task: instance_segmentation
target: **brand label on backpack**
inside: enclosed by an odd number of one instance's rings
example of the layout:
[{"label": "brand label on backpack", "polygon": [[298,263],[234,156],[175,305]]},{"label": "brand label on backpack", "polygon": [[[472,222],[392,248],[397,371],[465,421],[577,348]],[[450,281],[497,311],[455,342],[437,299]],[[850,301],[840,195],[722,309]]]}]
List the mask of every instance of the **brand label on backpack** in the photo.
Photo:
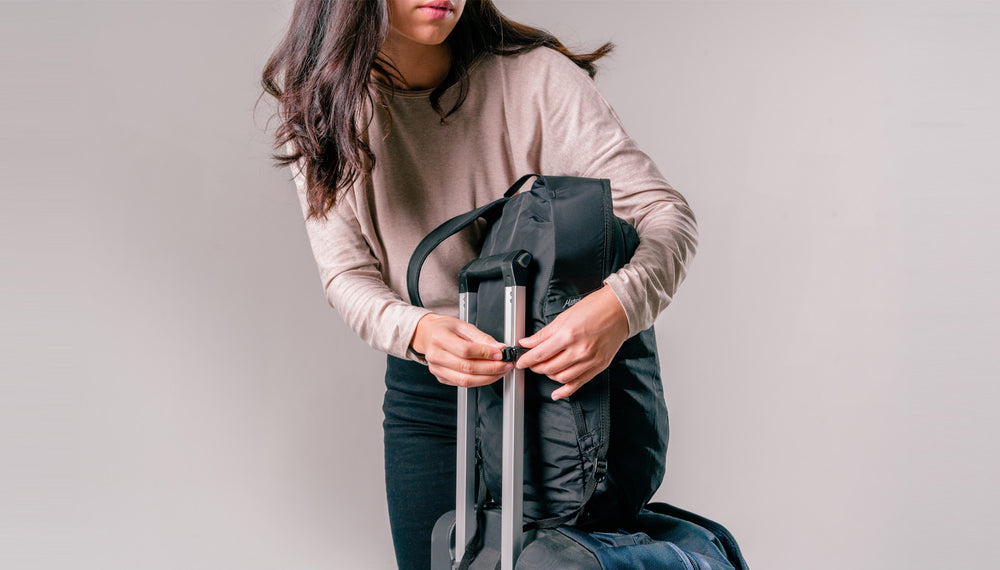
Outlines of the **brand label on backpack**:
[{"label": "brand label on backpack", "polygon": [[564,303],[562,307],[563,311],[564,310],[574,305],[579,302],[582,298],[574,298],[572,299],[567,299]]}]

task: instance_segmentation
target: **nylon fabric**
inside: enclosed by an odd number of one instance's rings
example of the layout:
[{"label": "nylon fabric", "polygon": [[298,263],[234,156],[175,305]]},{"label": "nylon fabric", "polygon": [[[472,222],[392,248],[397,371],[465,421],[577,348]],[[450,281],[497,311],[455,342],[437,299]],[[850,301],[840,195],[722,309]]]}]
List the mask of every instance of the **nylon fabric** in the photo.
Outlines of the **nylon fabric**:
[{"label": "nylon fabric", "polygon": [[[559,383],[527,371],[525,395],[525,518],[530,521],[572,517],[588,502],[579,523],[605,524],[634,517],[659,486],[664,472],[668,427],[653,331],[649,329],[627,340],[607,372],[582,387],[572,398],[553,402],[550,395]],[[530,302],[527,335],[533,334],[586,295],[602,287],[604,278],[625,265],[638,245],[638,236],[632,227],[614,215],[608,180],[546,176],[536,178],[529,191],[513,196],[486,235],[481,257],[522,248],[532,253],[534,277],[527,292]],[[477,297],[476,326],[503,341],[503,284],[498,282],[482,282]],[[484,442],[502,441],[502,393],[499,388],[479,391],[479,431]],[[498,498],[502,484],[500,445],[483,446],[484,478],[492,496]],[[598,461],[609,457],[606,477],[588,494],[588,484]],[[611,422],[602,422],[602,396],[606,397],[611,382]],[[571,400],[578,406],[584,427],[581,435],[569,404]],[[642,402],[638,410],[630,404]]]},{"label": "nylon fabric", "polygon": [[[644,510],[630,527],[616,532],[586,532],[577,528],[561,527],[557,530],[594,556],[603,570],[748,570],[740,554],[731,560],[727,555],[718,536],[702,526],[680,518]],[[728,532],[718,524],[712,523],[728,537]],[[553,552],[554,557],[563,554]]]}]

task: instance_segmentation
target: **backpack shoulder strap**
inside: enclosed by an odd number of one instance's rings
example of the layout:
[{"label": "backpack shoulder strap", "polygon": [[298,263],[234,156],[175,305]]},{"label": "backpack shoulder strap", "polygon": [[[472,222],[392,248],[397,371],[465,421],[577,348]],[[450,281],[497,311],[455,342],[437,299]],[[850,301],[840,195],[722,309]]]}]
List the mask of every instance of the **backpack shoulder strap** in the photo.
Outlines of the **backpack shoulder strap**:
[{"label": "backpack shoulder strap", "polygon": [[419,278],[423,263],[431,252],[446,239],[470,225],[478,219],[484,218],[491,222],[496,219],[509,198],[504,197],[479,208],[447,220],[424,237],[418,245],[411,256],[407,271],[407,289],[411,304],[419,307],[423,307],[419,292]]},{"label": "backpack shoulder strap", "polygon": [[504,193],[504,197],[509,198],[516,194],[519,189],[530,177],[544,178],[540,175],[535,173],[530,173],[524,175],[511,185],[508,190]]},{"label": "backpack shoulder strap", "polygon": [[448,220],[429,233],[418,245],[411,256],[407,271],[407,291],[412,305],[423,307],[419,292],[419,278],[422,266],[429,254],[446,239],[470,225],[478,219],[483,218],[492,223],[499,215],[503,206],[530,177],[540,177],[540,175],[532,173],[521,177],[504,193],[504,197],[481,207]]}]

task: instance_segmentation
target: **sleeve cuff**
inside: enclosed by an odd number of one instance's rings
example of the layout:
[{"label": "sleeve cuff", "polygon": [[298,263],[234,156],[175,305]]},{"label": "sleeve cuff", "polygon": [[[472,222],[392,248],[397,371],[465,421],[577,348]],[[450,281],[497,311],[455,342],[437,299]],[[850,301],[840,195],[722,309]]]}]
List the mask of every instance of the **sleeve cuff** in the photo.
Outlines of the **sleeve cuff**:
[{"label": "sleeve cuff", "polygon": [[405,346],[397,353],[406,359],[414,361],[424,365],[428,364],[424,355],[414,351],[411,345],[417,324],[423,317],[433,312],[428,309],[413,307],[412,316],[401,327],[401,338],[404,339]]},{"label": "sleeve cuff", "polygon": [[621,304],[625,312],[628,324],[628,336],[632,337],[649,326],[642,327],[639,316],[640,312],[630,293],[626,279],[616,273],[603,280],[611,289]]}]

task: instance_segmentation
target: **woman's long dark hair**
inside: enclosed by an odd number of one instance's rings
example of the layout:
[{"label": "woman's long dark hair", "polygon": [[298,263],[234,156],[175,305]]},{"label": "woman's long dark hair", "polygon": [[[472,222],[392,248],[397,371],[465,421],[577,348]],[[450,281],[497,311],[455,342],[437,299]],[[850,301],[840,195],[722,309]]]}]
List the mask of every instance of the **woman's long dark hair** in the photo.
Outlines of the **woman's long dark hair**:
[{"label": "woman's long dark hair", "polygon": [[[279,167],[304,162],[309,216],[324,218],[335,202],[338,192],[372,171],[376,158],[364,135],[369,125],[361,123],[365,108],[386,107],[373,82],[371,72],[398,77],[398,71],[378,53],[389,30],[386,0],[297,0],[288,32],[265,66],[262,77],[263,90],[277,99],[279,106],[274,159]],[[469,87],[468,68],[478,55],[485,52],[501,55],[515,55],[543,45],[563,53],[592,77],[597,73],[593,63],[615,47],[609,42],[589,54],[573,54],[557,39],[546,31],[514,22],[504,17],[490,0],[468,0],[463,13],[448,39],[452,52],[451,68],[444,82],[430,93],[430,103],[443,122],[464,103]],[[440,99],[446,88],[457,83],[460,87],[457,102],[446,112],[440,107]]]}]

